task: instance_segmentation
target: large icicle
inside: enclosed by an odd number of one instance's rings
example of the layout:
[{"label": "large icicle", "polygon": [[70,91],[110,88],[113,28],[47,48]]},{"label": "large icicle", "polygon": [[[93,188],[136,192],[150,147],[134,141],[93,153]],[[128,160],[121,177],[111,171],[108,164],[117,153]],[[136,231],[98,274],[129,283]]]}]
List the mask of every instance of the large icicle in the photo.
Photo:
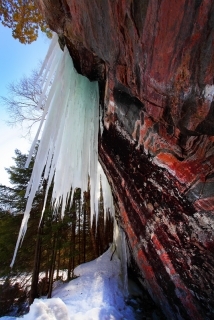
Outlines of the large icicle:
[{"label": "large icicle", "polygon": [[[103,170],[98,161],[98,141],[99,119],[99,107],[98,82],[90,82],[87,78],[80,75],[75,71],[72,60],[66,47],[63,53],[59,48],[56,35],[53,40],[42,68],[41,72],[46,80],[43,84],[43,92],[40,103],[41,105],[46,97],[47,100],[42,120],[33,144],[30,151],[27,165],[29,163],[43,125],[44,125],[31,178],[26,193],[26,197],[28,197],[26,208],[20,230],[11,266],[13,266],[19,245],[25,234],[32,205],[35,195],[41,184],[42,178],[47,180],[47,185],[43,211],[44,212],[48,191],[53,180],[54,183],[52,198],[53,209],[57,210],[59,205],[62,206],[61,212],[62,216],[71,190],[78,188],[82,189],[82,193],[88,189],[88,177],[90,177],[91,215],[96,214],[96,221],[97,221],[100,186],[101,180],[104,203],[104,214],[108,209],[114,217],[114,210],[113,199],[110,186]],[[126,241],[124,232],[118,227],[115,220],[114,235],[114,240],[123,268],[124,292],[127,296],[127,260]]]},{"label": "large icicle", "polygon": [[[20,230],[11,266],[13,266],[16,255],[19,245],[25,234],[32,205],[35,195],[41,184],[42,178],[47,180],[47,185],[43,211],[44,212],[48,191],[53,180],[54,183],[52,198],[53,209],[57,210],[59,206],[62,206],[61,212],[62,216],[71,190],[78,188],[82,189],[82,193],[88,189],[88,177],[90,177],[91,215],[96,214],[96,222],[98,218],[98,204],[100,189],[100,182],[101,180],[104,203],[104,214],[109,210],[114,217],[114,210],[113,199],[110,186],[103,170],[98,161],[98,147],[99,113],[99,107],[98,82],[90,82],[87,78],[80,75],[75,71],[72,60],[66,47],[62,53],[57,42],[57,36],[55,35],[51,44],[46,58],[41,70],[42,75],[44,80],[43,85],[43,92],[38,107],[42,106],[45,98],[47,98],[42,120],[29,154],[29,158],[26,165],[30,164],[29,163],[43,125],[44,126],[31,178],[26,193],[26,197],[28,197],[26,208]],[[125,233],[114,221],[114,243],[121,261],[124,287],[124,294],[128,296],[127,277],[127,256],[128,252],[126,242]]]},{"label": "large icicle", "polygon": [[88,177],[90,177],[91,209],[92,216],[96,212],[97,204],[97,192],[98,142],[99,116],[99,104],[98,83],[89,81],[86,77],[80,75],[75,71],[72,60],[67,49],[62,52],[58,46],[56,37],[54,37],[43,67],[44,76],[48,82],[52,82],[51,89],[48,89],[49,83],[43,83],[44,90],[40,101],[48,94],[44,115],[30,152],[29,161],[38,138],[46,115],[47,114],[31,178],[26,193],[28,199],[11,266],[13,265],[19,245],[25,234],[32,204],[36,193],[40,186],[44,169],[45,169],[44,179],[47,179],[46,200],[48,191],[53,179],[54,185],[52,196],[52,203],[55,209],[62,203],[62,216],[71,189],[81,188],[82,192],[87,190],[88,186]]},{"label": "large icicle", "polygon": [[100,191],[99,186],[100,188],[100,180],[101,182],[103,195],[104,205],[104,219],[106,219],[106,212],[109,210],[112,216],[114,217],[115,211],[112,194],[110,186],[106,176],[99,162],[98,161],[97,176],[97,181],[96,186],[97,190],[96,191],[97,199],[95,203],[96,207],[95,208],[96,218],[96,222],[98,218],[97,214],[98,212],[98,199]]}]

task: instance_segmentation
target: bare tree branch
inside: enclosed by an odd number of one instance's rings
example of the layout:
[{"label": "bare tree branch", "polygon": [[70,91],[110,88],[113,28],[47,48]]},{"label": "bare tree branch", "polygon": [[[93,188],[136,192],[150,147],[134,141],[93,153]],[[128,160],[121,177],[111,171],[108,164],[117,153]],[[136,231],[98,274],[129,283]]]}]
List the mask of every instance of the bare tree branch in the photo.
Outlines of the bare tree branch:
[{"label": "bare tree branch", "polygon": [[40,109],[38,109],[40,98],[42,94],[43,75],[39,76],[39,67],[37,70],[33,70],[29,76],[24,76],[18,81],[10,83],[7,88],[8,90],[8,96],[6,97],[1,96],[0,99],[1,103],[5,106],[10,116],[10,121],[9,119],[8,124],[12,126],[19,125],[23,126],[24,125],[27,129],[29,135],[32,130],[32,127],[41,120],[42,114],[45,106],[46,96],[40,105]]}]

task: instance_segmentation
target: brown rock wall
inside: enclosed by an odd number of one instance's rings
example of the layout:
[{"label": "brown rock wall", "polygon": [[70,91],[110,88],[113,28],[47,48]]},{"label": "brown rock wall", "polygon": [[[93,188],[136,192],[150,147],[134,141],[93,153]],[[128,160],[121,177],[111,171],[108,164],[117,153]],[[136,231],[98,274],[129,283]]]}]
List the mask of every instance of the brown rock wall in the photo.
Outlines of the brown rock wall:
[{"label": "brown rock wall", "polygon": [[160,304],[168,319],[212,319],[214,315],[214,213],[214,29],[214,2],[210,0],[143,0],[37,0],[51,27],[65,40],[77,70],[92,80],[99,80],[101,97],[100,101],[104,111],[103,118],[105,129],[99,145],[100,160],[110,181],[119,213],[120,222],[127,234],[134,257],[141,271],[145,286],[155,301]]}]

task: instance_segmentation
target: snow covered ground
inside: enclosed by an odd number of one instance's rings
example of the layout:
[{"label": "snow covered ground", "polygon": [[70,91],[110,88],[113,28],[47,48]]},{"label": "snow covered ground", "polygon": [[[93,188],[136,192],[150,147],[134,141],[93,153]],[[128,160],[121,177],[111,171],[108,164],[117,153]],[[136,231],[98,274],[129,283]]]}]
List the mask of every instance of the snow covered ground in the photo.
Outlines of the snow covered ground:
[{"label": "snow covered ground", "polygon": [[[120,259],[117,256],[116,252],[112,255],[112,248],[110,248],[103,255],[93,261],[78,266],[75,270],[75,274],[77,278],[67,283],[59,282],[55,283],[55,288],[51,299],[36,299],[30,308],[30,312],[20,319],[27,320],[123,320],[130,320],[135,319],[132,308],[126,305],[123,290],[124,286],[122,282],[121,265]],[[7,317],[2,317],[1,320],[10,320],[19,319],[21,318]]]}]

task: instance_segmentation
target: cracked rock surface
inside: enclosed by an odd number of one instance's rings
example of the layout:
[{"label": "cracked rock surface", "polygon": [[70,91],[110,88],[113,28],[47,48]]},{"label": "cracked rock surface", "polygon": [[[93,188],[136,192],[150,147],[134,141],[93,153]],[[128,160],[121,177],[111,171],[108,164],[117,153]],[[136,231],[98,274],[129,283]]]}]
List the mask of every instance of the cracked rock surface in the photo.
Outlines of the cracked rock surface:
[{"label": "cracked rock surface", "polygon": [[168,319],[214,319],[214,140],[214,2],[210,0],[189,1],[185,0],[140,0],[37,0],[50,26],[66,43],[77,70],[92,80],[98,80],[100,85],[100,101],[103,111],[104,132],[99,142],[99,153],[100,161],[111,184],[118,213],[118,218],[126,233],[133,256],[140,270],[143,284],[153,299],[161,308]]}]

